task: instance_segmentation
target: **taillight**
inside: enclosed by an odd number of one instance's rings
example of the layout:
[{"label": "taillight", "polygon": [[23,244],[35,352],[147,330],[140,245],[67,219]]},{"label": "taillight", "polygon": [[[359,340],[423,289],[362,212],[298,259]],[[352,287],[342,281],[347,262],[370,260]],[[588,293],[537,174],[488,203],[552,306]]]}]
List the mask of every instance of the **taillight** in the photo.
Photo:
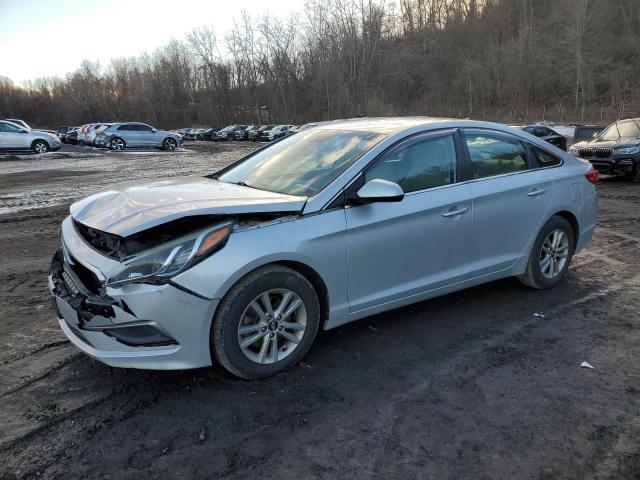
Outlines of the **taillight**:
[{"label": "taillight", "polygon": [[593,184],[597,184],[599,180],[599,171],[593,168],[590,169],[590,170],[585,173],[585,176],[588,181]]}]

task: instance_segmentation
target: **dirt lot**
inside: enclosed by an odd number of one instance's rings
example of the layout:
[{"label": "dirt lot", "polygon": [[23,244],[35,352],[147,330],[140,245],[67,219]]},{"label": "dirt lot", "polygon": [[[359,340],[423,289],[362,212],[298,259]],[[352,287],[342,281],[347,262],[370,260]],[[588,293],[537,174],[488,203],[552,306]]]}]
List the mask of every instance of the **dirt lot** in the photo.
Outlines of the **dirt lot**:
[{"label": "dirt lot", "polygon": [[[504,280],[370,318],[322,334],[304,362],[286,374],[256,382],[237,381],[215,369],[178,372],[151,372],[111,369],[77,352],[62,336],[50,308],[45,279],[49,261],[56,248],[58,228],[73,198],[120,180],[211,171],[241,155],[253,146],[199,144],[182,153],[132,152],[116,154],[72,148],[45,158],[0,156],[0,385],[0,478],[390,478],[507,478],[640,478],[640,186],[609,178],[600,184],[601,220],[591,248],[576,257],[565,283],[551,292],[532,291],[513,280]],[[594,370],[579,367],[584,360],[594,365]]]}]

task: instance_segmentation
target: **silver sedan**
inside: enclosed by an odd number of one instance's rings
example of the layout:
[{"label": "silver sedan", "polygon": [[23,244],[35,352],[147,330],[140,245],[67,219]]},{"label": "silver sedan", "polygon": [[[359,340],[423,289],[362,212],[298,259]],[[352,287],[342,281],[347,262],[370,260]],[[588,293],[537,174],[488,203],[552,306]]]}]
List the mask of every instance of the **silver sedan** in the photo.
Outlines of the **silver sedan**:
[{"label": "silver sedan", "polygon": [[362,119],[321,124],[284,138],[205,178],[172,178],[116,185],[75,203],[62,226],[62,244],[51,265],[49,281],[59,325],[72,342],[85,353],[112,366],[157,369],[200,368],[217,362],[239,377],[253,379],[272,375],[296,364],[310,350],[319,328],[328,329],[374,314],[512,275],[530,287],[547,290],[561,282],[575,253],[589,244],[596,224],[598,174],[588,164],[527,133],[497,124],[443,119],[405,118],[397,119]]}]

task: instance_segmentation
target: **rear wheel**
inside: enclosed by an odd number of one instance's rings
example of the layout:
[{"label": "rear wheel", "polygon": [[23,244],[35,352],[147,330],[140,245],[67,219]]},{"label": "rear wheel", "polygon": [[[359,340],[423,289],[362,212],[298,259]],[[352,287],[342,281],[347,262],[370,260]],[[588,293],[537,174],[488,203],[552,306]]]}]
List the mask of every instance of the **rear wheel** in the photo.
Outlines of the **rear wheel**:
[{"label": "rear wheel", "polygon": [[548,289],[554,287],[561,282],[570,264],[575,248],[575,243],[573,229],[567,220],[558,216],[554,216],[543,226],[534,243],[525,272],[519,279],[524,284],[533,288],[542,289]]},{"label": "rear wheel", "polygon": [[166,138],[163,142],[162,146],[163,150],[168,150],[172,151],[176,149],[177,147],[177,143],[175,139],[171,138]]},{"label": "rear wheel", "polygon": [[40,154],[48,152],[50,149],[49,144],[45,141],[41,140],[37,140],[32,143],[32,148],[34,152]]},{"label": "rear wheel", "polygon": [[111,140],[109,144],[109,148],[112,150],[119,151],[123,150],[125,147],[125,141],[120,138],[116,137]]},{"label": "rear wheel", "polygon": [[320,322],[320,307],[316,291],[307,279],[296,271],[283,266],[275,265],[259,269],[239,281],[222,300],[212,326],[211,335],[212,356],[232,374],[245,379],[255,379],[267,377],[288,369],[297,364],[310,348],[315,338]]}]

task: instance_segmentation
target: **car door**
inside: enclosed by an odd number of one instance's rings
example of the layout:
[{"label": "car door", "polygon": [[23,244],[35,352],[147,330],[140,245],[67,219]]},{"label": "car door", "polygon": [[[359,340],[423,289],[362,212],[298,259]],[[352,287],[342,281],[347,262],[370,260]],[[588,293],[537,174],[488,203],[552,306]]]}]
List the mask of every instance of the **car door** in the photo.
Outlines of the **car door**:
[{"label": "car door", "polygon": [[463,132],[467,158],[470,163],[472,180],[468,183],[473,197],[473,223],[472,240],[469,247],[468,267],[473,277],[489,274],[510,268],[526,251],[528,245],[540,228],[550,204],[553,193],[553,179],[549,170],[544,168],[533,168],[531,156],[526,144],[518,138],[509,134],[487,130],[469,129]]},{"label": "car door", "polygon": [[0,149],[8,150],[9,149],[30,149],[31,147],[29,140],[30,136],[22,129],[10,123],[4,122],[0,122]]},{"label": "car door", "polygon": [[160,140],[158,139],[159,135],[154,130],[151,126],[144,124],[138,124],[138,132],[136,132],[139,136],[139,140],[142,146],[150,147],[151,146],[159,146]]},{"label": "car door", "polygon": [[460,183],[457,156],[460,145],[453,131],[423,134],[401,142],[371,164],[363,173],[361,184],[376,178],[392,181],[400,185],[406,194],[401,202],[346,206],[348,267],[348,293],[351,312],[356,312],[415,295],[464,279],[467,275],[466,259],[471,228],[472,208],[471,194],[468,185]]}]

